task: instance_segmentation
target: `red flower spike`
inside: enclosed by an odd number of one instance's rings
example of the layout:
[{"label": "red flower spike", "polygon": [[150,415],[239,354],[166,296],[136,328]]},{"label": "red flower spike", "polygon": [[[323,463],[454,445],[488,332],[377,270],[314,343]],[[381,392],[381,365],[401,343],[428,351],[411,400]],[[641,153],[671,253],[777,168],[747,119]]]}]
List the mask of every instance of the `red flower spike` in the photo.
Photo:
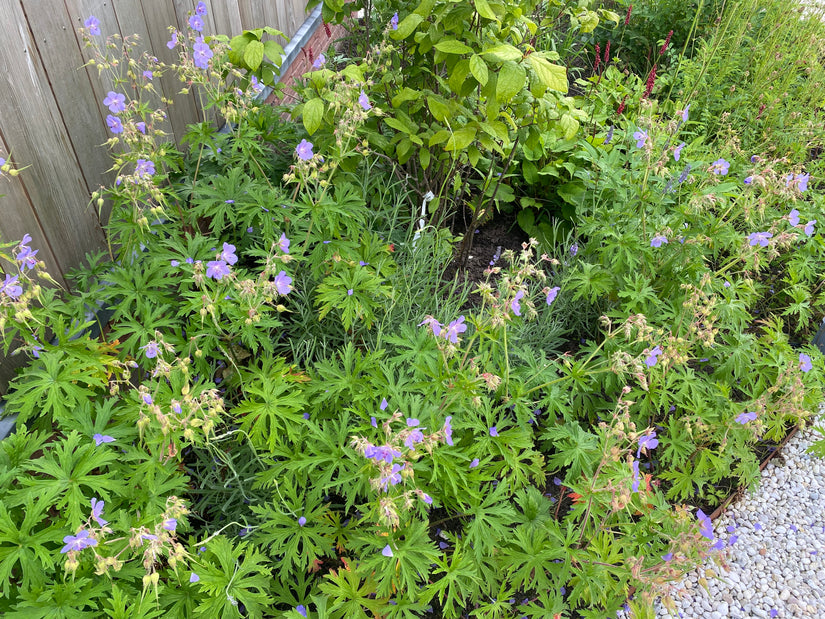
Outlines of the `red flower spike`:
[{"label": "red flower spike", "polygon": [[627,95],[625,95],[618,109],[617,110],[617,116],[621,115],[625,109],[626,99],[627,99]]},{"label": "red flower spike", "polygon": [[663,55],[667,48],[673,34],[673,30],[670,30],[662,47],[660,48],[659,53],[660,56]]},{"label": "red flower spike", "polygon": [[624,24],[626,26],[628,25],[632,10],[633,5],[631,3],[628,7],[628,8]]},{"label": "red flower spike", "polygon": [[609,56],[611,41],[609,40],[606,45],[603,61],[606,63],[610,62],[609,61]]},{"label": "red flower spike", "polygon": [[601,52],[600,47],[598,43],[596,43],[595,46],[595,55],[594,70],[593,68],[594,73],[598,72],[598,70],[601,58]]},{"label": "red flower spike", "polygon": [[648,97],[651,93],[655,83],[657,65],[654,65],[648,77],[645,91],[642,97],[643,100]]}]

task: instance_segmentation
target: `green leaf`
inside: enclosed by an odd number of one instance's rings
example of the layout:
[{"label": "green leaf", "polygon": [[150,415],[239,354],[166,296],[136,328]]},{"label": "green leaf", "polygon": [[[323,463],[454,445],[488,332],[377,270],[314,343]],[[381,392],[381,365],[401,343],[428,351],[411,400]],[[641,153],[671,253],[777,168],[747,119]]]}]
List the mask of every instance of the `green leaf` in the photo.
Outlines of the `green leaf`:
[{"label": "green leaf", "polygon": [[488,82],[488,68],[486,63],[479,55],[475,54],[469,58],[469,68],[474,78],[483,86]]},{"label": "green leaf", "polygon": [[418,100],[421,94],[420,90],[415,90],[408,87],[405,87],[393,97],[391,101],[392,106],[395,108],[399,107],[403,102]]},{"label": "green leaf", "polygon": [[444,149],[447,151],[451,151],[462,150],[472,143],[476,134],[476,129],[473,127],[462,127],[454,132],[450,137]]},{"label": "green leaf", "polygon": [[324,107],[323,99],[319,98],[309,99],[304,106],[302,116],[304,125],[310,136],[320,127],[323,119]]},{"label": "green leaf", "polygon": [[439,51],[450,54],[462,54],[473,53],[474,50],[462,42],[455,40],[444,40],[438,42],[433,46]]},{"label": "green leaf", "polygon": [[342,75],[348,78],[354,82],[363,83],[364,79],[362,69],[358,65],[350,64],[345,67],[341,72]]},{"label": "green leaf", "polygon": [[565,140],[571,140],[576,134],[579,128],[579,122],[569,114],[563,114],[560,120],[560,124],[565,133],[564,134]]},{"label": "green leaf", "polygon": [[264,45],[259,41],[251,41],[246,47],[243,54],[244,62],[251,71],[255,71],[259,67],[263,60],[264,52]]},{"label": "green leaf", "polygon": [[528,59],[540,82],[549,89],[564,93],[568,92],[568,85],[567,72],[565,67],[551,63],[539,56],[531,54]]},{"label": "green leaf", "polygon": [[424,16],[414,13],[412,13],[403,19],[399,24],[397,29],[391,33],[391,37],[395,40],[399,40],[407,38],[417,27],[424,20]]},{"label": "green leaf", "polygon": [[498,17],[492,9],[487,1],[488,0],[475,0],[475,6],[476,10],[481,17],[492,20],[498,21]]},{"label": "green leaf", "polygon": [[283,46],[272,40],[268,40],[263,43],[265,55],[271,60],[273,64],[280,67],[282,63],[284,52]]},{"label": "green leaf", "polygon": [[514,61],[520,60],[523,56],[522,52],[517,48],[508,44],[503,44],[501,45],[497,45],[483,51],[481,54],[486,56],[490,59],[497,62]]},{"label": "green leaf", "polygon": [[419,151],[419,160],[423,169],[425,170],[428,169],[430,163],[431,157],[429,150],[424,148],[420,148]]},{"label": "green leaf", "polygon": [[450,117],[450,108],[440,97],[432,96],[428,96],[427,99],[428,106],[434,118],[440,122],[443,122]]},{"label": "green leaf", "polygon": [[511,61],[506,61],[502,66],[498,76],[498,80],[496,90],[496,98],[499,103],[506,103],[515,95],[521,91],[526,81],[526,72],[523,66]]},{"label": "green leaf", "polygon": [[600,20],[596,12],[587,10],[582,14],[576,15],[580,23],[581,33],[587,33],[592,32],[598,25]]}]

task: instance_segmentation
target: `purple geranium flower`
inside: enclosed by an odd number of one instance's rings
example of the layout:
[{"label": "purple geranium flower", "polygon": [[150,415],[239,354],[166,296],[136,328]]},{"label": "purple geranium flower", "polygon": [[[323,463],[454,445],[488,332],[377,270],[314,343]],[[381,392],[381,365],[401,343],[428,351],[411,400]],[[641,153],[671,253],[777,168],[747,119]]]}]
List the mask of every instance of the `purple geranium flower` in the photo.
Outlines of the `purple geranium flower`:
[{"label": "purple geranium flower", "polygon": [[682,112],[682,121],[686,123],[688,121],[690,104],[689,105],[688,103]]},{"label": "purple geranium flower", "polygon": [[296,152],[300,160],[306,161],[311,160],[313,156],[312,147],[313,149],[313,144],[305,139],[303,138],[296,148]]},{"label": "purple geranium flower", "polygon": [[274,279],[274,283],[277,290],[279,294],[284,295],[288,294],[292,289],[291,284],[293,280],[284,271],[280,271]]},{"label": "purple geranium flower", "polygon": [[200,1],[197,5],[195,10],[197,15],[202,16],[206,16],[208,12],[206,4],[202,1]]},{"label": "purple geranium flower", "polygon": [[807,373],[809,371],[813,368],[812,361],[809,355],[805,353],[800,353],[799,355],[800,369],[803,373]]},{"label": "purple geranium flower", "polygon": [[20,262],[23,270],[35,268],[37,262],[36,255],[40,250],[36,250],[32,251],[30,247],[22,244],[21,251],[15,255],[16,261]]},{"label": "purple geranium flower", "polygon": [[224,242],[222,250],[217,256],[218,260],[222,260],[229,264],[229,265],[233,265],[237,263],[238,259],[235,253],[235,246]]},{"label": "purple geranium flower", "polygon": [[422,432],[418,428],[414,428],[407,437],[404,442],[405,446],[409,449],[414,449],[417,443],[423,442],[424,436]]},{"label": "purple geranium flower", "polygon": [[358,99],[358,102],[364,111],[369,111],[372,107],[368,97],[364,91],[362,90]]},{"label": "purple geranium flower", "polygon": [[641,130],[637,130],[633,135],[633,137],[636,141],[636,148],[643,148],[645,145],[648,138],[648,132]]},{"label": "purple geranium flower", "polygon": [[521,316],[521,309],[520,300],[524,295],[524,291],[519,289],[510,304],[511,309],[516,316]]},{"label": "purple geranium flower", "polygon": [[18,283],[18,276],[13,276],[6,272],[4,282],[0,283],[0,292],[13,299],[17,299],[23,292],[22,288]]},{"label": "purple geranium flower", "polygon": [[700,509],[697,512],[697,518],[700,524],[700,531],[703,537],[711,540],[714,539],[713,525],[709,517]]},{"label": "purple geranium flower", "polygon": [[317,70],[322,68],[326,62],[326,58],[324,54],[322,53],[318,55],[318,56],[314,61],[312,65],[313,69]]},{"label": "purple geranium flower", "polygon": [[178,43],[178,39],[176,30],[172,34],[171,41],[167,42],[167,46],[169,49],[173,49]]},{"label": "purple geranium flower", "polygon": [[767,247],[769,244],[769,240],[773,235],[769,232],[755,232],[748,235],[749,245],[752,246],[756,246]]},{"label": "purple geranium flower", "polygon": [[144,70],[142,73],[143,77],[151,81],[153,78],[153,72],[149,70]]},{"label": "purple geranium flower", "polygon": [[65,536],[62,541],[66,544],[60,552],[64,553],[72,551],[79,551],[89,547],[95,547],[99,542],[93,538],[89,538],[89,532],[84,529],[79,532],[76,536]]},{"label": "purple geranium flower", "polygon": [[95,433],[92,438],[95,442],[96,446],[99,446],[104,443],[110,443],[115,441],[114,437],[107,435],[103,435],[99,433]]},{"label": "purple geranium flower", "polygon": [[290,241],[285,235],[286,234],[282,233],[279,239],[278,244],[279,250],[287,255],[289,253]]},{"label": "purple geranium flower", "polygon": [[301,616],[306,618],[307,616],[307,611],[304,605],[300,604],[294,609],[301,615]]},{"label": "purple geranium flower", "polygon": [[634,460],[632,464],[633,475],[632,492],[636,494],[639,490],[640,483],[639,464],[639,460]]},{"label": "purple geranium flower", "polygon": [[744,184],[748,185],[752,184],[753,180],[753,176],[749,176],[744,179]]},{"label": "purple geranium flower", "polygon": [[91,16],[84,22],[84,26],[89,29],[89,34],[92,35],[97,36],[101,34],[100,27],[99,29],[100,22],[95,16]]},{"label": "purple geranium flower", "polygon": [[108,521],[104,520],[102,516],[104,508],[104,501],[100,501],[96,498],[91,498],[91,518],[95,520],[100,527],[107,525]]},{"label": "purple geranium flower", "polygon": [[395,12],[391,19],[389,23],[390,27],[393,31],[397,30],[399,22],[399,17],[397,12]]},{"label": "purple geranium flower", "polygon": [[489,428],[489,435],[492,437],[497,437],[499,436],[496,425]]},{"label": "purple geranium flower", "polygon": [[455,344],[458,342],[458,335],[466,331],[468,327],[464,323],[465,318],[462,314],[459,318],[449,323],[446,329],[442,330],[442,335],[452,343]]},{"label": "purple geranium flower", "polygon": [[650,243],[651,247],[658,248],[663,244],[667,244],[669,239],[664,235],[658,234],[652,238]]},{"label": "purple geranium flower", "polygon": [[796,209],[794,209],[790,212],[789,217],[789,222],[792,226],[796,227],[799,223],[799,211]]},{"label": "purple geranium flower", "polygon": [[385,411],[388,406],[388,402],[386,398],[382,398],[382,400],[380,404],[380,410]]},{"label": "purple geranium flower", "polygon": [[146,126],[145,122],[141,121],[135,123],[136,128],[137,128],[140,133],[145,135],[146,131]]},{"label": "purple geranium flower", "polygon": [[478,458],[474,458],[471,462],[469,466],[470,469],[475,468],[478,466],[479,466],[479,460]]},{"label": "purple geranium flower", "polygon": [[112,133],[118,134],[123,132],[123,126],[121,120],[116,116],[111,115],[107,115],[106,122]]},{"label": "purple geranium flower", "polygon": [[126,109],[125,100],[125,95],[111,91],[109,91],[103,102],[113,114],[120,113]]},{"label": "purple geranium flower", "polygon": [[747,413],[742,413],[737,416],[735,420],[738,423],[744,425],[751,421],[756,420],[757,416],[757,412],[745,412]]},{"label": "purple geranium flower", "polygon": [[720,158],[711,165],[710,169],[714,174],[721,175],[727,175],[729,169],[730,163],[722,158]]},{"label": "purple geranium flower", "polygon": [[135,174],[140,178],[149,178],[155,174],[155,168],[154,163],[150,160],[138,159],[136,163],[136,167]]},{"label": "purple geranium flower", "polygon": [[195,66],[201,69],[205,70],[209,68],[209,61],[213,56],[213,52],[208,44],[204,42],[203,37],[199,37],[196,41],[193,47],[193,58]]},{"label": "purple geranium flower", "polygon": [[804,228],[804,231],[806,235],[810,237],[814,234],[815,230],[814,226],[817,222],[817,220],[811,220],[809,221],[808,221]]},{"label": "purple geranium flower", "polygon": [[546,299],[546,303],[548,306],[552,304],[556,298],[561,288],[557,286],[552,288],[547,292]]},{"label": "purple geranium flower", "polygon": [[452,433],[452,426],[451,424],[452,416],[446,416],[445,420],[444,428],[445,438],[446,445],[453,446]]},{"label": "purple geranium flower", "polygon": [[147,358],[151,359],[157,357],[160,351],[158,344],[154,341],[152,341],[140,348],[144,350],[144,351]]},{"label": "purple geranium flower", "polygon": [[653,350],[652,349],[645,360],[645,363],[648,367],[652,367],[656,365],[658,357],[664,351],[657,345]]},{"label": "purple geranium flower", "polygon": [[195,583],[199,582],[200,578],[194,571],[190,575],[189,582],[191,583]]},{"label": "purple geranium flower", "polygon": [[200,15],[196,14],[189,17],[188,22],[189,26],[194,30],[198,32],[202,32],[204,27],[204,22]]},{"label": "purple geranium flower", "polygon": [[674,153],[673,154],[675,161],[679,161],[680,157],[681,151],[686,144],[682,142],[674,149]]},{"label": "purple geranium flower", "polygon": [[382,555],[389,558],[394,556],[392,549],[388,543],[383,549],[382,551]]},{"label": "purple geranium flower", "polygon": [[209,261],[207,264],[206,276],[214,278],[216,280],[221,280],[224,276],[228,276],[231,271],[226,262],[222,260],[218,260],[214,261]]},{"label": "purple geranium flower", "polygon": [[177,525],[177,519],[173,518],[168,518],[163,521],[162,526],[164,530],[175,532]]},{"label": "purple geranium flower", "polygon": [[810,176],[809,172],[805,174],[800,174],[796,175],[795,180],[797,182],[797,186],[800,192],[803,192],[807,190],[807,186]]},{"label": "purple geranium flower", "polygon": [[659,442],[656,436],[656,430],[652,430],[647,434],[645,434],[639,437],[638,442],[638,446],[637,453],[636,457],[639,458],[641,453],[642,449],[648,450],[652,450],[658,447]]}]

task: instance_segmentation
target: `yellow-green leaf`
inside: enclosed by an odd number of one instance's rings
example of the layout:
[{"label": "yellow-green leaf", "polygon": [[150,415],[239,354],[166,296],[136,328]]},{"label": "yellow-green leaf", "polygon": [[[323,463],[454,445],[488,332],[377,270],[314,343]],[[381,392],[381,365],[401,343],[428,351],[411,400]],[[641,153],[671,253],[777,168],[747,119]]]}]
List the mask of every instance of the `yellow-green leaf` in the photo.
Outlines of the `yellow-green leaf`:
[{"label": "yellow-green leaf", "polygon": [[521,60],[523,54],[519,49],[511,45],[505,44],[501,44],[485,50],[481,53],[485,56],[494,61],[500,62]]},{"label": "yellow-green leaf", "polygon": [[449,137],[450,139],[451,133],[447,130],[444,129],[437,132],[430,137],[429,142],[429,147],[445,142]]},{"label": "yellow-green leaf", "polygon": [[264,54],[264,45],[259,41],[250,41],[244,50],[244,62],[251,71],[257,70],[263,60]]},{"label": "yellow-green leaf", "polygon": [[425,18],[421,15],[413,13],[403,19],[398,25],[397,29],[391,33],[391,37],[395,40],[400,40],[408,37]]},{"label": "yellow-green leaf", "polygon": [[303,124],[310,136],[320,127],[323,118],[324,108],[324,103],[322,98],[315,98],[308,101],[304,104],[302,114]]},{"label": "yellow-green leaf", "polygon": [[439,51],[450,54],[462,54],[473,53],[473,49],[460,41],[454,40],[444,40],[438,42],[433,46]]},{"label": "yellow-green leaf", "polygon": [[393,97],[391,101],[393,107],[397,108],[403,103],[407,101],[416,100],[420,97],[420,91],[412,89],[408,87],[405,87]]},{"label": "yellow-green leaf", "polygon": [[564,93],[568,92],[568,81],[565,67],[551,63],[535,54],[530,54],[528,59],[540,82],[549,89]]},{"label": "yellow-green leaf", "polygon": [[487,1],[488,0],[475,0],[475,6],[476,10],[481,17],[492,20],[498,21],[498,17],[492,9]]},{"label": "yellow-green leaf", "polygon": [[496,90],[496,98],[499,103],[506,103],[516,94],[522,90],[526,80],[526,71],[521,65],[511,61],[503,62],[498,78]]},{"label": "yellow-green leaf", "polygon": [[571,140],[576,134],[579,128],[579,122],[572,116],[568,114],[563,114],[560,120],[560,124],[565,133],[564,136],[565,140]]},{"label": "yellow-green leaf", "polygon": [[463,150],[472,143],[475,137],[476,131],[476,127],[463,127],[453,132],[444,148],[447,151]]},{"label": "yellow-green leaf", "polygon": [[428,169],[430,163],[431,157],[429,150],[423,148],[419,149],[419,160],[423,170]]},{"label": "yellow-green leaf", "polygon": [[428,96],[427,101],[430,111],[435,119],[442,122],[450,117],[450,110],[447,104],[440,98],[433,96]]},{"label": "yellow-green leaf", "polygon": [[479,55],[475,54],[469,58],[469,67],[473,76],[482,86],[486,84],[488,80],[488,68],[486,63]]}]

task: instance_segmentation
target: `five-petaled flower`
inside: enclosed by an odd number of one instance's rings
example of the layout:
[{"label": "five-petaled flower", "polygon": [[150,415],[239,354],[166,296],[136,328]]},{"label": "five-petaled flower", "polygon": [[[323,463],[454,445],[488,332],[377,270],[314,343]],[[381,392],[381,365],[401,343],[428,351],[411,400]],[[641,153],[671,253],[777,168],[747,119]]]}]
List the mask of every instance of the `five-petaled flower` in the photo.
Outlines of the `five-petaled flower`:
[{"label": "five-petaled flower", "polygon": [[198,32],[202,32],[204,25],[203,20],[200,15],[196,14],[189,17],[188,22],[189,26],[194,30]]},{"label": "five-petaled flower", "polygon": [[552,304],[556,298],[561,288],[557,286],[556,287],[550,288],[547,293],[546,298],[546,303],[548,306]]},{"label": "five-petaled flower", "polygon": [[303,138],[296,148],[296,152],[300,160],[307,161],[313,158],[313,154],[312,149],[314,145]]},{"label": "five-petaled flower", "polygon": [[153,340],[144,346],[140,347],[144,352],[147,358],[151,359],[157,357],[160,351],[158,344]]},{"label": "five-petaled flower", "polygon": [[326,62],[326,58],[324,54],[322,53],[318,55],[318,56],[314,61],[312,65],[313,69],[317,70],[322,68]]},{"label": "five-petaled flower", "polygon": [[804,231],[806,235],[810,237],[814,234],[815,229],[814,227],[817,222],[817,220],[811,220],[809,221],[808,221],[804,228]]},{"label": "five-petaled flower", "polygon": [[[19,251],[15,256],[16,261],[20,263],[23,270],[35,268],[37,262],[36,255],[40,250],[32,250],[29,246],[22,244]],[[23,242],[23,243],[27,242],[25,236]]]},{"label": "five-petaled flower", "polygon": [[278,247],[280,251],[286,254],[289,254],[290,240],[284,235],[286,234],[282,233],[279,239],[278,243]]},{"label": "five-petaled flower", "polygon": [[511,309],[516,316],[521,316],[521,308],[520,299],[524,297],[524,290],[518,290],[514,298],[510,304]]},{"label": "five-petaled flower", "polygon": [[391,19],[389,23],[391,29],[395,31],[398,27],[399,21],[399,17],[397,12],[395,12]]},{"label": "five-petaled flower", "polygon": [[744,425],[751,421],[756,420],[757,416],[757,412],[743,412],[738,415],[735,420],[738,424]]},{"label": "five-petaled flower", "polygon": [[89,537],[89,531],[83,529],[75,536],[65,536],[62,541],[66,544],[60,552],[64,553],[83,550],[84,548],[97,546],[99,540]]},{"label": "five-petaled flower", "polygon": [[730,163],[724,159],[720,158],[712,164],[709,170],[715,174],[724,176],[729,172]]},{"label": "five-petaled flower", "polygon": [[193,58],[195,66],[204,70],[208,69],[209,65],[209,61],[213,56],[213,52],[209,45],[205,43],[203,37],[199,37],[193,46]]},{"label": "five-petaled flower", "polygon": [[365,92],[361,90],[358,100],[359,105],[361,106],[364,111],[369,111],[372,107],[368,97]]},{"label": "five-petaled flower", "polygon": [[499,436],[496,425],[489,428],[489,435],[492,437],[497,437]]},{"label": "five-petaled flower", "polygon": [[126,109],[125,100],[125,95],[113,91],[109,91],[103,102],[113,114],[120,113]]},{"label": "five-petaled flower", "polygon": [[202,1],[201,1],[197,3],[196,10],[195,10],[197,15],[202,16],[206,16],[208,12],[206,4]]},{"label": "five-petaled flower", "polygon": [[274,283],[277,290],[279,294],[284,295],[288,294],[292,289],[291,283],[293,282],[292,278],[287,275],[285,271],[280,271],[274,279]]},{"label": "five-petaled flower", "polygon": [[635,147],[640,148],[644,147],[648,138],[648,133],[642,130],[638,130],[633,134],[633,138],[637,141]]},{"label": "five-petaled flower", "polygon": [[123,126],[121,120],[116,116],[109,114],[106,118],[106,122],[108,126],[112,133],[118,134],[123,132]]},{"label": "five-petaled flower", "polygon": [[642,449],[649,450],[655,449],[659,443],[658,439],[656,437],[656,430],[651,430],[650,432],[639,437],[638,442],[638,447],[636,457],[639,458],[641,454]]},{"label": "five-petaled flower", "polygon": [[91,498],[91,518],[95,520],[98,524],[98,525],[102,527],[108,524],[108,521],[104,520],[102,517],[104,506],[104,501],[100,501],[96,498]]},{"label": "five-petaled flower", "polygon": [[466,331],[468,327],[464,323],[465,318],[462,314],[458,319],[451,321],[446,328],[441,331],[441,334],[452,343],[455,344],[458,342],[458,335]]},{"label": "five-petaled flower", "polygon": [[178,43],[178,39],[176,30],[172,34],[170,41],[168,41],[166,45],[169,49],[173,49]]},{"label": "five-petaled flower", "polygon": [[799,356],[800,369],[803,373],[807,373],[809,371],[813,368],[811,357],[805,353],[800,353]]},{"label": "five-petaled flower", "polygon": [[218,260],[214,261],[209,261],[207,264],[206,276],[214,278],[216,280],[221,280],[224,276],[228,276],[231,271],[226,262],[222,260]]},{"label": "five-petaled flower", "polygon": [[799,211],[796,209],[794,209],[790,212],[789,217],[789,222],[792,226],[796,227],[799,223]]},{"label": "five-petaled flower", "polygon": [[233,265],[237,263],[238,259],[235,253],[235,246],[224,242],[223,245],[222,251],[217,255],[217,259],[224,261],[230,265]]},{"label": "five-petaled flower", "polygon": [[675,161],[679,161],[680,159],[681,151],[686,144],[684,143],[686,142],[681,142],[674,150],[673,156],[674,156]]},{"label": "five-petaled flower", "polygon": [[99,433],[95,433],[92,437],[96,445],[99,446],[104,443],[110,443],[115,441],[114,437],[107,435],[103,435]]},{"label": "five-petaled flower", "polygon": [[102,35],[99,26],[100,22],[95,16],[91,16],[84,22],[84,26],[89,29],[89,34],[95,36]]},{"label": "five-petaled flower", "polygon": [[667,244],[668,240],[666,236],[661,234],[657,234],[652,238],[650,243],[651,247],[658,248],[662,246],[662,244]]},{"label": "five-petaled flower", "polygon": [[150,178],[155,172],[155,168],[154,163],[150,160],[140,158],[137,160],[135,173],[138,178]]},{"label": "five-petaled flower", "polygon": [[18,276],[6,273],[4,282],[0,283],[0,293],[4,294],[12,299],[16,299],[21,295],[23,291],[22,287],[18,283]]},{"label": "five-petaled flower", "polygon": [[769,232],[755,232],[748,235],[749,245],[752,246],[756,246],[767,247],[769,244],[769,239],[772,238],[773,234]]},{"label": "five-petaled flower", "polygon": [[648,367],[652,367],[656,365],[658,357],[663,351],[660,346],[656,346],[648,355],[645,360],[645,363]]},{"label": "five-petaled flower", "polygon": [[697,518],[700,524],[700,532],[702,536],[710,540],[714,539],[714,535],[713,526],[711,521],[709,517],[700,509],[697,512]]}]

